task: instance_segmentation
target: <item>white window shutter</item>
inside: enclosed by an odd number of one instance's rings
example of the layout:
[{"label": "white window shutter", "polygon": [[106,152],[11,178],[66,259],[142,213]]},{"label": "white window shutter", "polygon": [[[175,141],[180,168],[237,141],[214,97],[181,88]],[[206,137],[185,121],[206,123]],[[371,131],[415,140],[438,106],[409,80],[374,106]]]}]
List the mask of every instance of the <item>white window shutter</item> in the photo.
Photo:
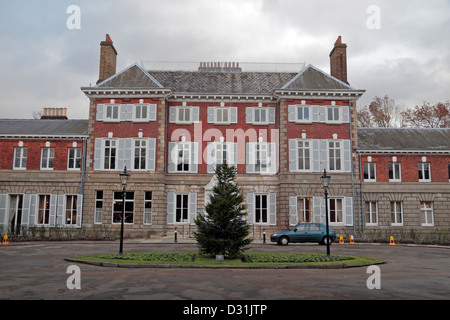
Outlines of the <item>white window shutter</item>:
[{"label": "white window shutter", "polygon": [[156,139],[154,138],[151,138],[147,139],[147,167],[146,165],[147,170],[151,171],[155,171],[156,155]]},{"label": "white window shutter", "polygon": [[94,170],[101,170],[102,168],[103,161],[102,161],[103,141],[103,139],[101,138],[95,138],[94,153]]},{"label": "white window shutter", "polygon": [[319,106],[312,106],[310,107],[311,115],[311,121],[314,122],[319,122],[320,120],[320,114],[319,116],[320,111]]},{"label": "white window shutter", "polygon": [[177,119],[176,118],[177,111],[177,107],[170,107],[169,110],[169,122],[171,123],[175,123]]},{"label": "white window shutter", "polygon": [[167,224],[174,224],[175,215],[176,195],[174,192],[171,192],[167,193],[167,208],[166,206],[167,214]]},{"label": "white window shutter", "polygon": [[291,122],[295,122],[297,119],[297,106],[295,105],[289,105],[288,108],[288,121]]},{"label": "white window shutter", "polygon": [[6,226],[7,216],[7,194],[0,194],[0,225]]},{"label": "white window shutter", "polygon": [[320,172],[320,140],[317,139],[313,139],[312,142],[312,166],[313,172]]},{"label": "white window shutter", "polygon": [[348,226],[353,226],[353,198],[351,197],[346,197],[344,198],[345,216],[345,225]]},{"label": "white window shutter", "polygon": [[268,147],[267,158],[268,156],[267,162],[269,166],[268,171],[271,174],[275,174],[277,171],[277,154],[276,143],[268,143]]},{"label": "white window shutter", "polygon": [[58,195],[51,194],[50,197],[50,210],[49,223],[50,227],[55,227],[56,223],[56,218],[57,200]]},{"label": "white window shutter", "polygon": [[347,106],[343,106],[342,109],[342,116],[343,120],[342,118],[343,123],[349,123],[350,121],[350,116],[349,107]]},{"label": "white window shutter", "polygon": [[188,214],[189,224],[194,225],[197,212],[197,193],[189,193],[188,200],[189,204],[188,205]]},{"label": "white window shutter", "polygon": [[29,226],[32,226],[36,224],[36,219],[38,211],[38,202],[37,204],[38,199],[38,195],[34,194],[32,194],[30,198],[30,202],[29,221]]},{"label": "white window shutter", "polygon": [[238,121],[238,108],[236,107],[231,107],[229,108],[230,112],[230,123],[237,123]]},{"label": "white window shutter", "polygon": [[297,196],[290,196],[289,199],[289,224],[292,226],[297,224],[298,222],[297,202]]},{"label": "white window shutter", "polygon": [[126,165],[127,169],[131,169],[132,160],[133,154],[133,141],[135,141],[131,138],[127,138],[123,139],[119,139],[118,142],[118,164],[117,169],[119,170],[123,170]]},{"label": "white window shutter", "polygon": [[252,124],[254,120],[253,121],[254,115],[254,108],[252,107],[247,107],[246,110],[246,123],[248,124]]},{"label": "white window shutter", "polygon": [[275,124],[276,120],[276,109],[272,107],[269,107],[268,110],[268,123],[271,124]]},{"label": "white window shutter", "polygon": [[191,110],[192,122],[197,123],[199,122],[199,107],[191,107]]},{"label": "white window shutter", "polygon": [[343,170],[346,172],[351,172],[351,169],[352,153],[350,140],[344,140],[343,142],[342,140],[343,148],[343,156],[342,154],[343,162]]},{"label": "white window shutter", "polygon": [[157,119],[157,105],[155,104],[149,104],[148,107],[148,120],[151,121],[156,121]]},{"label": "white window shutter", "polygon": [[268,221],[270,225],[276,225],[276,212],[277,214],[276,205],[276,193],[269,193],[268,198],[269,196],[269,207],[268,209],[269,217]]},{"label": "white window shutter", "polygon": [[246,203],[247,207],[247,223],[250,224],[254,224],[255,214],[255,200],[254,193],[247,193],[247,199]]},{"label": "white window shutter", "polygon": [[227,148],[228,152],[227,157],[227,164],[230,166],[235,166],[237,169],[237,143],[227,143]]},{"label": "white window shutter", "polygon": [[208,173],[212,173],[216,172],[214,170],[216,166],[216,143],[214,142],[208,142],[207,147],[207,151],[206,149],[207,155],[207,171]]},{"label": "white window shutter", "polygon": [[325,199],[322,197],[313,197],[313,210],[312,221],[315,223],[325,223]]},{"label": "white window shutter", "polygon": [[82,226],[82,218],[83,200],[83,196],[84,195],[81,194],[77,195],[77,207],[76,222],[76,226],[77,228],[81,228]]},{"label": "white window shutter", "polygon": [[254,150],[254,143],[246,143],[246,173],[254,173],[255,159]]},{"label": "white window shutter", "polygon": [[325,123],[326,121],[327,123],[327,107],[325,106],[318,106],[319,110],[319,122]]},{"label": "white window shutter", "polygon": [[96,120],[99,121],[103,121],[104,119],[104,115],[105,105],[103,104],[99,104],[97,105]]},{"label": "white window shutter", "polygon": [[297,171],[298,167],[297,148],[297,140],[295,139],[289,139],[289,170],[290,172],[294,172]]},{"label": "white window shutter", "polygon": [[207,110],[207,122],[210,123],[214,123],[215,121],[215,107],[208,107]]},{"label": "white window shutter", "polygon": [[178,157],[177,152],[177,142],[169,142],[168,155],[168,173],[172,173],[176,172],[177,162]]},{"label": "white window shutter", "polygon": [[199,164],[198,157],[198,142],[191,142],[190,145],[191,158],[190,159],[191,163],[189,165],[189,171],[192,173],[197,173],[198,171],[198,162]]},{"label": "white window shutter", "polygon": [[324,169],[329,170],[329,159],[328,144],[328,140],[320,140],[320,157],[319,155],[320,161],[320,166],[319,170],[321,173]]},{"label": "white window shutter", "polygon": [[[27,227],[29,224],[30,212],[31,198],[31,194],[24,194],[23,197],[22,214],[22,218],[21,225],[25,227]],[[0,224],[1,226],[1,222]]]},{"label": "white window shutter", "polygon": [[57,195],[57,199],[56,218],[56,226],[63,226],[65,223],[65,215],[66,205],[65,207],[66,198],[64,194],[62,195]]},{"label": "white window shutter", "polygon": [[133,119],[133,114],[135,107],[135,105],[133,104],[127,104],[125,108],[126,110],[126,121],[132,121]]}]

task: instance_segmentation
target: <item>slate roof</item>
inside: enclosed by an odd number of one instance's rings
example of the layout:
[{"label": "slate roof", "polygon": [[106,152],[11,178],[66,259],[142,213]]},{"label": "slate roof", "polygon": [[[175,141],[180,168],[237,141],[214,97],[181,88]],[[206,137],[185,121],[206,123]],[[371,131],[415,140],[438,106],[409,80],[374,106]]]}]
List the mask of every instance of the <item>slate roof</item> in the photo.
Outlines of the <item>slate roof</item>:
[{"label": "slate roof", "polygon": [[438,151],[450,151],[450,128],[365,128],[358,128],[358,150],[385,151],[415,151],[419,150]]},{"label": "slate roof", "polygon": [[146,88],[163,88],[170,89],[175,93],[231,94],[258,94],[268,95],[272,94],[274,90],[301,90],[305,89],[322,90],[341,90],[350,91],[355,89],[341,81],[331,76],[311,65],[309,65],[297,73],[287,72],[234,72],[218,71],[214,72],[202,71],[159,71],[145,70],[137,64],[134,64],[122,71],[99,84],[95,88],[115,89]]},{"label": "slate roof", "polygon": [[29,135],[38,136],[82,136],[88,134],[88,120],[80,120],[44,119],[31,120],[11,119],[0,119],[0,136],[25,136]]}]

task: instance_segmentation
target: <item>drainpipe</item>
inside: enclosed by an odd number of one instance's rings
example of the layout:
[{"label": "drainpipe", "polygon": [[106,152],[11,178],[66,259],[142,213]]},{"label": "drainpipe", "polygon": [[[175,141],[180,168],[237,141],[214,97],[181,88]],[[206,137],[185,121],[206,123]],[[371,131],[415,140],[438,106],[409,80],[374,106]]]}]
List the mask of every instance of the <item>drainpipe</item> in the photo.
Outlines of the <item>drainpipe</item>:
[{"label": "drainpipe", "polygon": [[354,174],[353,153],[353,146],[352,125],[352,102],[349,98],[349,116],[350,132],[351,152],[351,174],[352,184],[352,188],[353,208],[352,206],[353,214],[353,229],[354,233],[356,233],[356,229],[355,212],[354,208],[355,206],[355,193],[354,178]]}]

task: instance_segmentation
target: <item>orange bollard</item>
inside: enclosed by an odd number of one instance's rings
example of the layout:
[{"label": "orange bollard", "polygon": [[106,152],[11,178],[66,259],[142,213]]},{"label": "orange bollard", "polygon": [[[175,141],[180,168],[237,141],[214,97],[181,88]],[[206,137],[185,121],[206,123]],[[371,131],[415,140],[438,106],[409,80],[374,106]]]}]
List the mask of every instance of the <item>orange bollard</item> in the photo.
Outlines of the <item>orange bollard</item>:
[{"label": "orange bollard", "polygon": [[344,240],[342,234],[339,239],[339,244],[344,244]]},{"label": "orange bollard", "polygon": [[5,244],[9,244],[8,237],[6,234],[3,238],[2,244],[7,245]]}]

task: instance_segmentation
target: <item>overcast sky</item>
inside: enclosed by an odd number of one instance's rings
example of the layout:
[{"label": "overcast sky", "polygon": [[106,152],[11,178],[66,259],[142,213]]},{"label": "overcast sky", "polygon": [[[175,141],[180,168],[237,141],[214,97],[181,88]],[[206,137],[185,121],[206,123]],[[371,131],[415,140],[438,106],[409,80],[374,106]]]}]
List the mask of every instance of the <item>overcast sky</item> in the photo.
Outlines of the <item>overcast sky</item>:
[{"label": "overcast sky", "polygon": [[[367,90],[359,102],[360,106],[369,104],[373,97],[387,95],[403,106],[412,107],[425,101],[434,102],[450,100],[450,1],[446,0],[313,0],[133,0],[0,0],[0,118],[32,118],[32,113],[46,107],[68,107],[69,119],[87,118],[89,101],[79,89],[83,86],[95,85],[98,77],[100,42],[105,39],[105,34],[109,33],[118,52],[117,72],[136,62],[147,61],[221,61],[313,64],[329,74],[329,54],[338,35],[347,44],[348,68],[348,80],[353,87]],[[67,12],[70,5],[79,7],[79,29],[76,23],[76,11]]]}]

